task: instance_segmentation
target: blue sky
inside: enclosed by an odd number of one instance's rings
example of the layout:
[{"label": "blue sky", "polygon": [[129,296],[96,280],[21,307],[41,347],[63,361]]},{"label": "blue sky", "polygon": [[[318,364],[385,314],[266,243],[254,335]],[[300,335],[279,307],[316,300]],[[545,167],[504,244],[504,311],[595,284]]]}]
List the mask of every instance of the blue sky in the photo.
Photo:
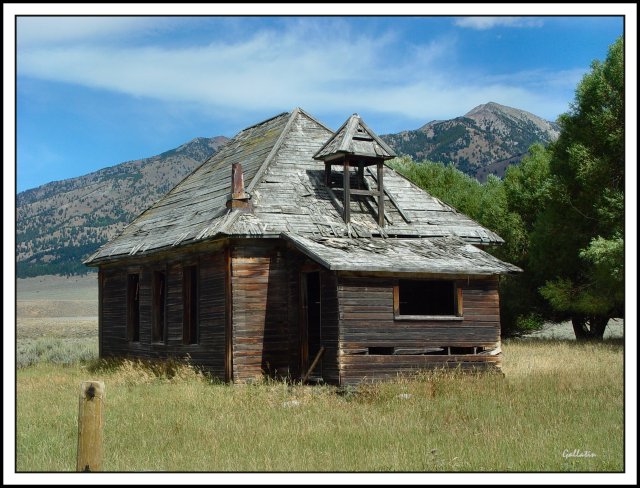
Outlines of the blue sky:
[{"label": "blue sky", "polygon": [[[386,10],[382,7],[305,10],[255,4],[250,10],[262,15],[242,16],[249,8],[204,10],[193,5],[164,10],[164,4],[128,10],[127,6],[58,7],[45,10],[16,9],[15,75],[16,192],[54,181],[75,177],[123,162],[156,155],[197,137],[234,136],[240,129],[299,106],[335,130],[356,111],[378,135],[417,128],[432,120],[459,117],[478,105],[491,101],[528,111],[551,121],[568,110],[578,83],[595,59],[604,60],[609,46],[625,31],[625,14],[632,6],[570,6],[574,16],[548,5],[522,11],[522,7],[467,5],[464,13],[496,16],[455,16],[460,5],[428,6],[398,5]],[[375,15],[351,16],[355,12]],[[176,12],[195,15],[177,17]]]}]

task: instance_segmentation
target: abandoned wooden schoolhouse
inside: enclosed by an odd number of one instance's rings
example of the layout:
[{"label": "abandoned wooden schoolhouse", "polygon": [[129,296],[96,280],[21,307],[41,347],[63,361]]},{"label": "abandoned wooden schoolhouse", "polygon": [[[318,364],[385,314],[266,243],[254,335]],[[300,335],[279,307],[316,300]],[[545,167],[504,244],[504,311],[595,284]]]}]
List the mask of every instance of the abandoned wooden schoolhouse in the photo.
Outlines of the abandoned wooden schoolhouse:
[{"label": "abandoned wooden schoolhouse", "polygon": [[503,242],[499,236],[433,197],[384,164],[396,154],[354,113],[335,133],[299,107],[242,130],[233,139],[84,262],[99,270],[99,349],[101,357],[158,358],[186,358],[226,381],[245,382],[264,375],[344,385],[390,378],[420,369],[458,365],[469,368],[500,368],[501,361],[498,281],[501,275],[521,270],[488,254],[482,247]]}]

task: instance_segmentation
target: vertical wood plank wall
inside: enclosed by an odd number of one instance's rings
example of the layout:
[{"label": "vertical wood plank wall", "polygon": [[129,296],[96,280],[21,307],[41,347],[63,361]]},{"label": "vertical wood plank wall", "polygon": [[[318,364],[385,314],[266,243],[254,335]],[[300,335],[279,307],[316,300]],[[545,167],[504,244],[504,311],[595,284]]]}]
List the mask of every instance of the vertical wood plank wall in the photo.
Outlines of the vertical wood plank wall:
[{"label": "vertical wood plank wall", "polygon": [[198,329],[198,344],[183,347],[194,350],[190,353],[194,360],[208,368],[210,372],[223,380],[225,376],[225,356],[226,350],[225,337],[226,311],[225,307],[226,295],[226,268],[224,250],[220,250],[201,256],[198,265],[199,274],[198,287],[199,292]]},{"label": "vertical wood plank wall", "polygon": [[328,271],[322,271],[320,276],[321,284],[321,314],[322,318],[321,329],[322,338],[321,345],[325,347],[325,352],[322,359],[322,376],[324,381],[331,384],[339,384],[339,364],[338,360],[339,346],[338,340],[339,336],[338,298],[337,291],[337,279],[336,274]]},{"label": "vertical wood plank wall", "polygon": [[291,258],[285,250],[273,242],[254,240],[233,247],[231,254],[232,323],[233,333],[233,377],[235,381],[244,381],[260,377],[264,374],[279,377],[293,377],[298,374],[299,358],[298,354],[299,348],[297,318],[299,287],[299,275],[291,264]]},{"label": "vertical wood plank wall", "polygon": [[126,355],[129,351],[127,339],[127,272],[119,269],[108,268],[99,270],[102,276],[101,285],[102,307],[99,311],[99,332],[101,344],[101,357],[117,356]]},{"label": "vertical wood plank wall", "polygon": [[[113,356],[143,358],[184,358],[189,355],[193,362],[203,366],[219,377],[224,377],[225,339],[225,266],[224,254],[219,248],[199,255],[190,255],[188,259],[162,263],[146,262],[122,268],[101,268],[101,291],[100,323],[101,357]],[[198,344],[183,344],[183,303],[182,292],[183,266],[197,264],[199,279],[198,320]],[[151,342],[152,312],[152,292],[153,270],[164,269],[167,277],[166,324],[166,338],[164,342]],[[140,280],[140,342],[132,342],[127,340],[127,275],[139,272]]]}]

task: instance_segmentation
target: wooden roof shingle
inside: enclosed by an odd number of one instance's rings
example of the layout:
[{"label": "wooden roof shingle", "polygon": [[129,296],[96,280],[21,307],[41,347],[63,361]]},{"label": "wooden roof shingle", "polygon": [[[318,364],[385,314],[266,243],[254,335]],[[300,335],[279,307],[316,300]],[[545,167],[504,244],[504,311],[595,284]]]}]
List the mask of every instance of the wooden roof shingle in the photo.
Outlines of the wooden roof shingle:
[{"label": "wooden roof shingle", "polygon": [[[416,254],[418,242],[427,245],[429,239],[454,237],[462,242],[474,244],[494,244],[504,242],[498,235],[430,195],[390,168],[384,167],[384,203],[385,227],[380,227],[377,222],[376,205],[370,196],[354,195],[350,199],[351,219],[349,225],[343,221],[342,202],[334,197],[324,184],[324,163],[313,158],[341,150],[369,155],[376,151],[376,157],[386,158],[394,153],[366,125],[359,117],[353,116],[335,133],[300,108],[288,113],[283,113],[241,131],[218,152],[206,161],[161,199],[140,215],[117,236],[98,249],[84,264],[94,266],[130,256],[144,255],[204,241],[231,237],[253,237],[276,238],[287,236],[295,241],[299,249],[314,253],[321,239],[345,239],[346,244],[355,239],[390,238],[399,246],[403,238],[408,238],[407,249]],[[231,168],[234,163],[241,163],[247,192],[251,195],[252,213],[228,209],[226,204],[231,191]],[[361,129],[367,133],[362,139],[370,146],[349,146],[347,133],[354,134]],[[364,181],[373,188],[377,187],[376,173],[367,169]],[[365,270],[364,246],[353,250]],[[475,253],[479,269],[485,269],[484,258]],[[443,240],[458,250],[457,240]],[[319,250],[318,255],[327,257],[326,251]],[[371,253],[370,260],[376,260],[380,257]],[[370,149],[375,141],[378,149]]]},{"label": "wooden roof shingle", "polygon": [[312,238],[286,233],[282,236],[291,243],[300,251],[330,270],[337,271],[389,273],[422,273],[465,276],[470,275],[480,276],[521,272],[520,268],[500,260],[480,249],[455,237],[420,238],[416,239],[378,238],[367,239],[347,238]]}]

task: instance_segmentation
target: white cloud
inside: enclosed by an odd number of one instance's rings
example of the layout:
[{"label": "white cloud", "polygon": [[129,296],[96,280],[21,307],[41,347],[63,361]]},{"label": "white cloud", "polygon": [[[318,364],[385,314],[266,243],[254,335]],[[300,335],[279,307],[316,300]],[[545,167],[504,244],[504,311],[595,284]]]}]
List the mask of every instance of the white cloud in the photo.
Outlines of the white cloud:
[{"label": "white cloud", "polygon": [[[371,111],[405,116],[418,121],[425,117],[444,118],[462,114],[479,104],[493,101],[527,110],[544,104],[544,84],[563,80],[552,73],[519,74],[510,73],[508,78],[489,79],[452,71],[447,61],[455,55],[456,41],[452,38],[431,39],[427,44],[404,45],[401,49],[396,43],[402,41],[401,33],[391,29],[369,34],[337,18],[332,25],[293,21],[286,29],[264,28],[240,37],[236,29],[227,39],[220,39],[220,32],[212,33],[206,43],[201,37],[198,45],[177,43],[172,47],[143,43],[113,44],[112,38],[151,29],[171,29],[169,25],[151,25],[126,19],[121,26],[97,21],[92,27],[77,24],[73,34],[60,27],[44,29],[37,35],[34,30],[21,34],[26,43],[18,46],[18,75],[74,84],[172,103],[178,102],[216,110],[225,109],[241,112],[288,110],[298,105],[312,112],[358,106]],[[566,110],[564,106],[553,109],[546,101],[550,113],[556,114]],[[497,18],[505,22],[511,18]]]},{"label": "white cloud", "polygon": [[478,17],[465,17],[456,19],[455,24],[456,26],[478,30],[486,30],[498,27],[527,28],[544,26],[541,18],[515,17],[500,17],[480,16]]},{"label": "white cloud", "polygon": [[205,46],[192,46],[173,48],[134,46],[124,49],[106,45],[74,43],[56,46],[22,47],[18,52],[18,75],[58,81],[111,90],[135,96],[146,96],[168,101],[178,100],[231,105],[268,105],[281,104],[283,99],[289,99],[295,94],[324,94],[344,85],[358,87],[382,78],[385,61],[380,55],[388,41],[383,37],[333,37],[329,31],[313,36],[299,29],[283,33],[265,30],[241,41],[217,41]]}]

